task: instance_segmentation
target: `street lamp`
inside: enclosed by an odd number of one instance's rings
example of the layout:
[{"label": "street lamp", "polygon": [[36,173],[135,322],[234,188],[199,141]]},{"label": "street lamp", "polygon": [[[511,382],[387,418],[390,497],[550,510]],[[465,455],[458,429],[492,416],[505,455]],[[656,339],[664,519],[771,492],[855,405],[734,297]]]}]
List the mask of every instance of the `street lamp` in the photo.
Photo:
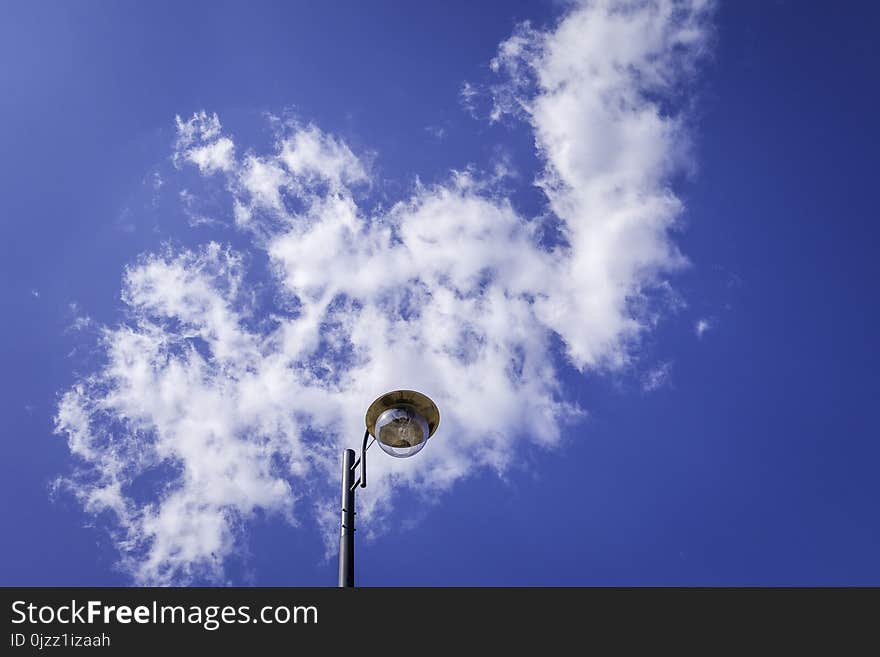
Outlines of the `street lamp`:
[{"label": "street lamp", "polygon": [[[354,542],[355,492],[357,487],[366,487],[366,452],[377,439],[381,449],[393,457],[402,458],[411,457],[420,451],[437,429],[440,420],[438,408],[430,398],[418,392],[410,390],[398,390],[381,395],[368,408],[365,419],[366,425],[360,457],[356,458],[355,450],[349,449],[344,450],[342,469],[342,501],[339,570],[339,587],[354,587]],[[359,478],[355,482],[354,474],[359,465],[360,469]],[[371,435],[373,440],[367,443]]]}]

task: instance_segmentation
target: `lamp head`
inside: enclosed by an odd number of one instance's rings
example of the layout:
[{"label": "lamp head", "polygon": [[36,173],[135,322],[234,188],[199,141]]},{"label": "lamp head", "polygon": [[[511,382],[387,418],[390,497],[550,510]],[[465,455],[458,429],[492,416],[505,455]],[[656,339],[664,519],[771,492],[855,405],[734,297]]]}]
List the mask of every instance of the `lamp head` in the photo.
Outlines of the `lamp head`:
[{"label": "lamp head", "polygon": [[436,430],[439,424],[439,410],[432,400],[419,392],[408,390],[397,390],[381,396],[370,405],[366,415],[366,424],[368,432],[374,437],[383,451],[395,457],[402,458],[412,456],[424,447],[428,439]]}]

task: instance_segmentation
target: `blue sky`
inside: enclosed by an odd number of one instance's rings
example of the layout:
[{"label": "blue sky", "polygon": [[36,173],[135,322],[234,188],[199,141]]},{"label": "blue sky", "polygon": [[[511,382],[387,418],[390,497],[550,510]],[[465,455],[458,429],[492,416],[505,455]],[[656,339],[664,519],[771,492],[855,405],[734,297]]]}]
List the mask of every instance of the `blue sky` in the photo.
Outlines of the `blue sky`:
[{"label": "blue sky", "polygon": [[[877,236],[871,179],[875,174],[878,10],[867,2],[831,14],[817,3],[730,2],[683,18],[642,9],[618,24],[596,9],[553,3],[341,3],[328,8],[277,3],[4,3],[0,8],[0,186],[3,350],[0,583],[7,585],[121,585],[135,583],[333,585],[336,577],[332,541],[339,448],[358,443],[364,408],[389,387],[419,386],[438,400],[444,422],[425,450],[407,462],[372,456],[376,477],[359,501],[358,582],[362,585],[880,585],[876,407]],[[389,338],[388,330],[424,335],[424,357]],[[262,193],[274,166],[285,176],[277,203]],[[620,103],[620,113],[589,105],[598,87]],[[77,408],[88,417],[87,445],[77,454],[69,433],[83,427]],[[579,66],[600,70],[582,91]],[[325,289],[342,290],[322,306]]]}]

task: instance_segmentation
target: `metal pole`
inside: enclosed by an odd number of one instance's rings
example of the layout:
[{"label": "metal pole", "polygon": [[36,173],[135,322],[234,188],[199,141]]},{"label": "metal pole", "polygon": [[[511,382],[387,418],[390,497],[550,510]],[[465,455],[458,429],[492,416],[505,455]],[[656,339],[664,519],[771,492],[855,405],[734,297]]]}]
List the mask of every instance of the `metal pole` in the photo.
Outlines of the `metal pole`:
[{"label": "metal pole", "polygon": [[340,551],[339,562],[339,587],[354,587],[354,572],[355,492],[353,467],[355,463],[356,454],[354,450],[346,449],[343,456],[342,472],[341,519]]}]

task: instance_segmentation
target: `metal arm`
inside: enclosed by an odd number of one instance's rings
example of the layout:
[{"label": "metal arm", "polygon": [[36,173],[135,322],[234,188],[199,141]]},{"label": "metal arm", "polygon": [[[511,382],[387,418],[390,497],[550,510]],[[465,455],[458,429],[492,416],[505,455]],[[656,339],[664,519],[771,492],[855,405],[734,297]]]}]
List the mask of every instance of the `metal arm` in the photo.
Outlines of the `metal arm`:
[{"label": "metal arm", "polygon": [[351,485],[352,491],[359,486],[362,488],[366,487],[366,452],[375,440],[375,438],[367,444],[370,436],[368,429],[364,435],[360,457],[351,464],[350,468],[353,472],[360,465],[360,475],[357,481]]},{"label": "metal arm", "polygon": [[370,435],[368,429],[364,435],[361,454],[361,468],[360,485],[362,488],[366,487],[366,452],[372,444],[375,439],[373,441],[367,442]]},{"label": "metal arm", "polygon": [[352,472],[359,466],[361,466],[361,476],[351,486],[352,491],[359,486],[362,488],[367,488],[367,451],[377,439],[373,438],[368,445],[367,440],[370,436],[369,430],[364,432],[364,441],[361,445],[361,455],[349,466]]}]

